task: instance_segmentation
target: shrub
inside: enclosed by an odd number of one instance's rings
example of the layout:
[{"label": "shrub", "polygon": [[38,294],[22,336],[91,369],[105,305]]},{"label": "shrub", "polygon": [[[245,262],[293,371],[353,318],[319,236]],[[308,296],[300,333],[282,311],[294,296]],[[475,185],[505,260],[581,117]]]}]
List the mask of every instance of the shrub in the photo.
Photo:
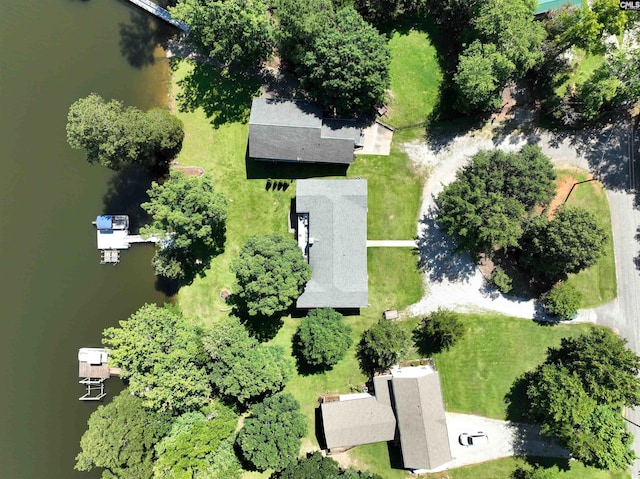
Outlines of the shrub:
[{"label": "shrub", "polygon": [[501,293],[505,294],[509,293],[512,289],[512,280],[500,266],[496,266],[493,271],[491,275],[491,282]]},{"label": "shrub", "polygon": [[551,290],[542,296],[541,301],[550,315],[556,316],[563,320],[571,319],[576,314],[582,300],[582,293],[571,284],[563,283],[558,283]]},{"label": "shrub", "polygon": [[440,308],[426,317],[425,316],[413,333],[413,338],[417,347],[422,355],[428,356],[443,350],[447,350],[465,335],[465,329],[459,318],[458,314],[450,310]]}]

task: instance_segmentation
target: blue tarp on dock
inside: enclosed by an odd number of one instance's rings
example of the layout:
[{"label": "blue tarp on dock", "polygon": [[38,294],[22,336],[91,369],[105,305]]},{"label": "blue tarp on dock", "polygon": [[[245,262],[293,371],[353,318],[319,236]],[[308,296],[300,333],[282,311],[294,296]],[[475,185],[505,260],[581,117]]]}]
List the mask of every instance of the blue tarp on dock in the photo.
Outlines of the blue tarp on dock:
[{"label": "blue tarp on dock", "polygon": [[100,215],[102,216],[97,216],[96,221],[96,225],[97,229],[101,230],[106,229],[112,229],[112,216],[110,215]]}]

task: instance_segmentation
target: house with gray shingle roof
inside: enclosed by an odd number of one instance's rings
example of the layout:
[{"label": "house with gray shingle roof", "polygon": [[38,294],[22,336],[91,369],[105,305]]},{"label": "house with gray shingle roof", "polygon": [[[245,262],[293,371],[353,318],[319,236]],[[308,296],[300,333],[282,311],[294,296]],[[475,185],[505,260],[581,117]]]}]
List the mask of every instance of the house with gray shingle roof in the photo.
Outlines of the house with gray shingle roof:
[{"label": "house with gray shingle roof", "polygon": [[327,449],[345,448],[370,443],[395,440],[399,442],[405,469],[433,470],[452,460],[440,382],[438,372],[430,365],[412,367],[392,368],[390,373],[373,378],[375,396],[369,394],[341,395],[339,401],[325,402],[321,404],[324,437]]},{"label": "house with gray shingle roof", "polygon": [[296,180],[296,198],[297,230],[298,243],[312,268],[312,276],[296,303],[297,308],[359,308],[368,306],[368,283],[366,243],[367,239],[367,181],[363,179],[344,179],[340,180]]},{"label": "house with gray shingle roof", "polygon": [[333,120],[323,119],[322,108],[316,104],[302,101],[279,99],[253,98],[249,122],[249,157],[260,160],[351,164],[355,158],[355,149],[364,146],[364,137],[362,130],[354,120]]}]

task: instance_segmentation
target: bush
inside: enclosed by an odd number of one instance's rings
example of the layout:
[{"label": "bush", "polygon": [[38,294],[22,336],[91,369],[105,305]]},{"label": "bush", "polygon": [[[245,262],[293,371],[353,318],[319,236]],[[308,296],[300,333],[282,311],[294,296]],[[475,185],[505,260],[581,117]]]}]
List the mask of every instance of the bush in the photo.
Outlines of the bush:
[{"label": "bush", "polygon": [[330,308],[312,310],[302,321],[294,338],[294,349],[300,361],[309,366],[316,368],[326,368],[334,365],[343,358],[352,343],[350,326],[345,323],[341,314]]},{"label": "bush", "polygon": [[440,308],[426,317],[425,317],[414,331],[413,336],[416,346],[419,350],[421,355],[426,356],[448,349],[464,336],[465,332],[465,328],[459,318],[458,314],[450,310]]},{"label": "bush", "polygon": [[496,266],[493,271],[491,275],[491,282],[501,293],[505,294],[509,293],[512,289],[512,280],[500,266]]},{"label": "bush", "polygon": [[563,283],[558,283],[551,290],[542,296],[541,301],[549,314],[556,316],[563,320],[571,319],[576,314],[582,300],[582,293],[571,284]]}]

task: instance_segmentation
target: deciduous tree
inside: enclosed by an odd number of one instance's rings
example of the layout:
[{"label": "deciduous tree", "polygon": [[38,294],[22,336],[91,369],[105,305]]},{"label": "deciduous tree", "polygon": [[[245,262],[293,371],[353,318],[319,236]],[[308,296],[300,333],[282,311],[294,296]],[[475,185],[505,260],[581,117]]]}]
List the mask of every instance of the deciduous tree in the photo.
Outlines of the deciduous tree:
[{"label": "deciduous tree", "polygon": [[141,228],[142,235],[159,235],[169,239],[168,244],[158,250],[152,264],[157,274],[189,284],[198,274],[202,274],[208,267],[212,258],[222,252],[224,248],[226,228],[227,200],[221,193],[216,193],[210,177],[187,177],[180,172],[172,172],[169,180],[162,184],[154,182],[148,193],[151,200],[141,205],[153,218],[151,225]]},{"label": "deciduous tree", "polygon": [[380,321],[368,330],[363,333],[360,343],[358,345],[357,355],[360,362],[361,369],[366,372],[370,372],[377,368],[386,368],[398,362],[409,349],[411,342],[410,332],[400,323],[389,321]]},{"label": "deciduous tree", "polygon": [[297,458],[301,444],[301,439],[306,433],[307,429],[304,416],[299,412],[299,404],[291,394],[281,394],[266,399],[253,407],[251,416],[246,419],[243,427],[239,433],[237,443],[244,458],[260,471],[268,469],[281,470],[293,463]]},{"label": "deciduous tree", "polygon": [[235,273],[239,288],[238,296],[246,306],[246,312],[252,316],[259,315],[270,316],[276,313],[286,310],[301,293],[305,285],[311,279],[311,268],[304,258],[302,252],[293,238],[285,237],[275,234],[252,236],[242,248],[239,257],[230,264],[231,271]]},{"label": "deciduous tree", "polygon": [[227,66],[232,64],[255,65],[268,58],[274,48],[274,37],[273,26],[267,12],[268,8],[267,4],[260,0],[179,0],[176,6],[170,9],[171,13],[177,18],[190,25],[190,36],[199,46],[209,53],[210,57]]},{"label": "deciduous tree", "polygon": [[185,411],[199,409],[206,404],[211,392],[204,365],[206,357],[202,348],[198,332],[188,323],[176,309],[170,306],[160,307],[153,304],[147,304],[141,308],[128,319],[120,322],[120,327],[107,328],[103,333],[103,342],[110,351],[110,360],[113,365],[121,368],[121,377],[129,381],[130,392],[143,399],[143,404],[150,409],[178,414]]},{"label": "deciduous tree", "polygon": [[[230,409],[218,401],[200,411],[188,412],[178,417],[173,424],[170,431],[155,447],[157,459],[153,467],[155,479],[170,479],[179,477],[183,479],[192,479],[216,467],[215,459],[217,452],[223,441],[230,437],[235,430],[238,419],[237,415]],[[238,473],[240,468],[240,464],[236,461]]]},{"label": "deciduous tree", "polygon": [[317,451],[300,458],[282,471],[272,474],[271,479],[375,479],[380,479],[380,476],[364,471],[359,471],[349,468],[346,470],[341,469],[336,461],[323,455]]},{"label": "deciduous tree", "polygon": [[145,113],[133,107],[124,107],[120,101],[114,100],[108,102],[93,92],[88,97],[79,99],[71,105],[68,114],[67,129],[67,141],[72,148],[86,150],[88,163],[97,163],[115,170],[127,164],[135,164],[148,165],[167,161],[180,151],[184,135],[182,122],[165,110],[155,109]]},{"label": "deciduous tree", "polygon": [[351,7],[345,7],[337,12],[334,17],[329,19],[329,24],[315,36],[311,48],[307,50],[301,61],[300,75],[303,87],[320,103],[326,108],[333,110],[339,115],[351,116],[371,113],[374,106],[383,100],[385,91],[389,84],[389,75],[390,55],[386,40],[376,29],[364,21],[360,15]]},{"label": "deciduous tree", "polygon": [[95,468],[103,468],[102,479],[149,479],[153,477],[154,446],[171,428],[171,419],[169,415],[148,410],[143,405],[143,400],[130,394],[129,390],[125,389],[108,404],[99,406],[91,415],[88,422],[88,429],[83,435],[80,442],[81,451],[76,458],[75,470],[90,471]]},{"label": "deciduous tree", "polygon": [[341,314],[330,308],[312,310],[303,318],[294,338],[294,348],[303,363],[314,368],[326,368],[334,365],[343,358],[352,343],[350,326],[344,322]]},{"label": "deciduous tree", "polygon": [[563,320],[571,319],[576,314],[582,300],[582,294],[572,283],[558,283],[547,293],[542,296],[541,301],[546,308],[548,313]]},{"label": "deciduous tree", "polygon": [[243,404],[254,401],[277,392],[281,390],[293,373],[293,367],[289,360],[284,355],[282,348],[274,345],[263,345],[249,335],[245,328],[233,317],[205,331],[202,339],[204,347],[212,361],[210,365],[210,379],[216,390],[225,397]]}]

